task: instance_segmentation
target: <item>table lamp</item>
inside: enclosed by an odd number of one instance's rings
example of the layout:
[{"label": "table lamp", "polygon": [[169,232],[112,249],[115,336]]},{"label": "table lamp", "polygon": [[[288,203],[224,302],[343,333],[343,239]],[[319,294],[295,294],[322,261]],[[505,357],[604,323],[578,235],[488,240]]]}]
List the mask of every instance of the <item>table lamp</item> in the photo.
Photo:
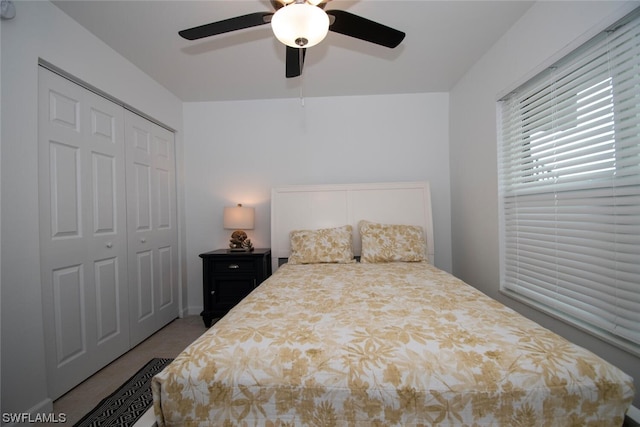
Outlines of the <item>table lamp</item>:
[{"label": "table lamp", "polygon": [[223,215],[223,224],[224,228],[234,230],[231,236],[229,247],[229,251],[253,251],[253,246],[245,231],[254,228],[254,222],[255,212],[254,208],[246,207],[242,206],[242,204],[239,204],[234,207],[225,207]]}]

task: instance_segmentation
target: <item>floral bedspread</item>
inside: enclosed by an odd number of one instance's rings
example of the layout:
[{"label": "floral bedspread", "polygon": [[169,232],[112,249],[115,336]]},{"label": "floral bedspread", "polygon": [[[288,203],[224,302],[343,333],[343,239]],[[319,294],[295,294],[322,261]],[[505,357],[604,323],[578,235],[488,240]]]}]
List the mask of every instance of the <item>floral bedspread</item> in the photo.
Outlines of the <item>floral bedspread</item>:
[{"label": "floral bedspread", "polygon": [[632,378],[592,353],[543,328],[449,274],[423,262],[413,263],[284,265],[174,360],[152,383],[154,409],[159,426],[433,426],[620,426],[634,395]]}]

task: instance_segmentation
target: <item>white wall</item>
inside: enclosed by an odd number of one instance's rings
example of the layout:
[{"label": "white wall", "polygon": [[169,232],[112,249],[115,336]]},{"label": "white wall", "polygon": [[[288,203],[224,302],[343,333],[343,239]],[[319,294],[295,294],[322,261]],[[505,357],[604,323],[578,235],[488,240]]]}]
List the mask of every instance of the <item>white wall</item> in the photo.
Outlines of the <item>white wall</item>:
[{"label": "white wall", "polygon": [[[450,93],[451,115],[450,139],[453,271],[455,275],[545,326],[607,359],[635,378],[636,388],[640,391],[640,359],[569,326],[503,296],[499,292],[498,190],[497,185],[497,126],[496,103],[498,96],[514,88],[615,21],[640,4],[636,2],[541,2],[537,3],[475,64]],[[639,392],[633,405],[640,407]]]},{"label": "white wall", "polygon": [[39,254],[38,219],[37,117],[38,57],[45,60],[177,130],[176,143],[180,158],[182,143],[182,102],[69,18],[51,3],[42,1],[18,1],[16,5],[17,14],[14,20],[1,22],[1,110],[1,182],[2,208],[1,217],[1,312],[2,412],[50,411],[52,407],[48,398],[44,354]]},{"label": "white wall", "polygon": [[247,233],[256,247],[268,247],[270,243],[270,189],[280,185],[430,180],[434,209],[436,266],[451,271],[449,170],[448,155],[448,93],[431,94],[317,98],[305,99],[302,107],[300,99],[206,103],[187,103],[184,108],[185,146],[185,171],[188,275],[189,279],[189,310],[198,314],[202,306],[202,265],[198,254],[227,246],[230,231],[222,229],[222,207],[240,203],[256,207],[256,228]]}]

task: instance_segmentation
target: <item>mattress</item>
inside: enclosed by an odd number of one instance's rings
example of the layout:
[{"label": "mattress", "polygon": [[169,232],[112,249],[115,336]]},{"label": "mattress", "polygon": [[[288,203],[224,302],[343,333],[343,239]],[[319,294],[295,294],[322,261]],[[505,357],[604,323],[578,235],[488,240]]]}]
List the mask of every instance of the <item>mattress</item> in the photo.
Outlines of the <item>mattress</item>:
[{"label": "mattress", "polygon": [[632,379],[613,365],[531,321],[451,275],[425,262],[410,263],[285,265],[177,357],[166,369],[152,379],[154,410],[159,426],[221,426],[225,425],[302,426],[440,425],[445,426],[620,426],[634,395]]}]

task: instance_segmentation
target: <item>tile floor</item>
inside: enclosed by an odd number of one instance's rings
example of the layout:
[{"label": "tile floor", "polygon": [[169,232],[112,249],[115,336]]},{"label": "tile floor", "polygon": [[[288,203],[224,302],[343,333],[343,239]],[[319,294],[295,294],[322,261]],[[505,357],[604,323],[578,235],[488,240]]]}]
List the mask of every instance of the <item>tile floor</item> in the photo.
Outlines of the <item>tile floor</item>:
[{"label": "tile floor", "polygon": [[129,378],[154,357],[163,358],[174,358],[189,344],[207,330],[200,316],[187,316],[187,317],[175,320],[125,354],[120,357],[55,401],[53,405],[54,413],[58,414],[65,413],[67,420],[66,425],[71,426],[97,405],[103,399],[114,391]]}]

